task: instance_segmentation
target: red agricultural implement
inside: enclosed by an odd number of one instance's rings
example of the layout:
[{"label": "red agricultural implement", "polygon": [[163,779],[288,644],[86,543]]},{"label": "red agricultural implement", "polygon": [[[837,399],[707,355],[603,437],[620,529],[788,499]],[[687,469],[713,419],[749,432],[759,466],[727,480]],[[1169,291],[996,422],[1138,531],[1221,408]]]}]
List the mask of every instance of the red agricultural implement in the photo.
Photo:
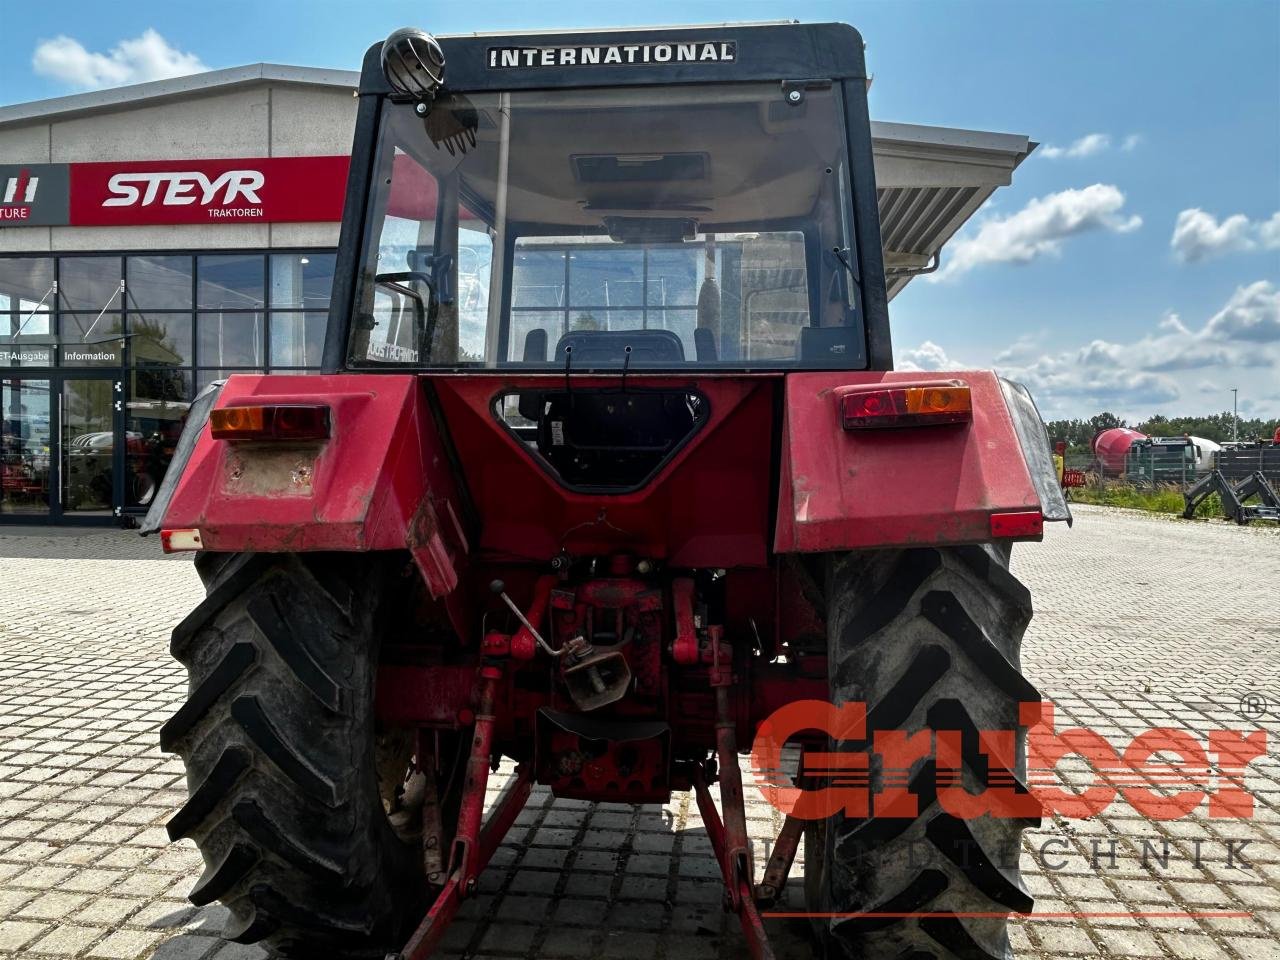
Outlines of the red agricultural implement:
[{"label": "red agricultural implement", "polygon": [[[1006,730],[1020,744],[1019,703],[1039,698],[1016,665],[1030,597],[1007,570],[1011,542],[1040,540],[1044,521],[1068,518],[1043,426],[1025,389],[985,371],[893,373],[860,36],[847,26],[794,24],[440,39],[400,30],[366,56],[323,376],[235,376],[200,395],[145,526],[171,550],[193,550],[209,596],[174,630],[172,652],[190,671],[190,698],[162,729],[162,744],[186,761],[191,798],[169,823],[170,836],[194,838],[208,865],[190,899],[228,906],[227,937],[296,957],[429,957],[534,787],[590,803],[654,804],[693,790],[751,957],[772,956],[760,907],[778,899],[802,835],[816,957],[1005,957],[1007,914],[1031,909],[1015,868],[1024,818],[956,819],[936,802],[940,782],[1023,791],[1023,749],[988,757],[977,732]],[[855,752],[928,729],[958,731],[964,762],[943,771],[927,734],[902,770],[874,760],[867,769],[868,808],[787,821],[768,864],[752,863],[739,761],[768,717],[801,701],[867,705]],[[485,819],[485,786],[500,757],[517,762],[515,779]],[[829,751],[828,732],[788,737],[803,757]],[[812,777],[770,772],[809,790]]]}]

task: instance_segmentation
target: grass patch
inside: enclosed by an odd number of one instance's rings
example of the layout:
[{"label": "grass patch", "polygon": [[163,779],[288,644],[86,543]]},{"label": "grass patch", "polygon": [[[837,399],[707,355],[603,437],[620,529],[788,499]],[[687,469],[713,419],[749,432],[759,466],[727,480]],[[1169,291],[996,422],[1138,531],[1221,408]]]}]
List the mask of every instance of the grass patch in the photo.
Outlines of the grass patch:
[{"label": "grass patch", "polygon": [[[1121,483],[1104,483],[1069,490],[1071,502],[1143,510],[1149,512],[1181,516],[1185,508],[1185,502],[1181,488],[1169,486],[1142,489]],[[1198,518],[1223,519],[1224,515],[1221,499],[1217,493],[1212,493],[1197,506],[1194,516]],[[1256,520],[1251,522],[1270,525],[1274,521]]]}]

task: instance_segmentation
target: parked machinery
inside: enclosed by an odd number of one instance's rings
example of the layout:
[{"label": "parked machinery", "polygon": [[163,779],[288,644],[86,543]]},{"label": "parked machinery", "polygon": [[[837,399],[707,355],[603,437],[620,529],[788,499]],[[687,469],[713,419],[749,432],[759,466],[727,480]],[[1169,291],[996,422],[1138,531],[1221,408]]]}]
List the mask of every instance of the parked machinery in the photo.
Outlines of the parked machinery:
[{"label": "parked machinery", "polygon": [[[537,782],[564,798],[650,804],[693,790],[752,957],[772,957],[760,909],[777,899],[803,832],[806,894],[824,957],[1005,957],[1008,914],[1032,907],[1015,867],[1027,815],[959,820],[938,805],[939,783],[1000,787],[1026,802],[1020,704],[1040,697],[1016,667],[1031,598],[1007,569],[1012,542],[1040,540],[1044,521],[1069,519],[1041,421],[1026,390],[987,371],[893,373],[860,35],[847,26],[790,24],[442,39],[400,30],[366,55],[322,376],[235,376],[198,397],[144,529],[159,532],[167,550],[193,550],[209,596],[173,631],[173,653],[190,670],[190,697],[162,729],[162,745],[185,760],[191,797],[169,824],[170,836],[194,838],[207,866],[190,899],[227,904],[227,936],[298,957],[428,957]],[[869,810],[841,809],[807,823],[793,815],[762,874],[752,862],[738,757],[778,708],[813,700],[867,705],[865,729],[841,748],[874,751],[884,739],[932,728],[957,731],[956,767],[944,772],[927,749],[891,784],[879,761],[869,774]],[[486,821],[482,809],[493,762],[514,759],[517,775]],[[980,751],[976,731],[1010,731],[1007,764]],[[803,730],[787,741],[806,758],[828,750],[828,734]]]}]

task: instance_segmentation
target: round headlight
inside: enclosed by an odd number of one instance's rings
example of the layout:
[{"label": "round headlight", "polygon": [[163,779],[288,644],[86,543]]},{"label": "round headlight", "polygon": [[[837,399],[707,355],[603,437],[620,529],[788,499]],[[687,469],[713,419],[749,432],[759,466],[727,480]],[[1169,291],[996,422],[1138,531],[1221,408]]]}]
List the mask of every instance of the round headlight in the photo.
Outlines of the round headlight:
[{"label": "round headlight", "polygon": [[437,40],[429,34],[417,28],[408,27],[396,30],[389,35],[382,46],[381,63],[384,75],[395,94],[420,100],[431,100],[443,82],[445,62],[443,50]]}]

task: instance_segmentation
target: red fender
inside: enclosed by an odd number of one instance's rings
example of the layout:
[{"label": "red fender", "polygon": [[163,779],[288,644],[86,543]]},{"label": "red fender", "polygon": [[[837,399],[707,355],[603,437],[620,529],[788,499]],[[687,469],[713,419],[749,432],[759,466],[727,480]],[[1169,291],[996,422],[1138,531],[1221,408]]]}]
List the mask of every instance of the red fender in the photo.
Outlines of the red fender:
[{"label": "red fender", "polygon": [[[786,379],[781,472],[774,550],[779,553],[986,542],[995,539],[1041,539],[1034,513],[1046,521],[1071,519],[1056,479],[1048,440],[1036,409],[1025,389],[988,371],[930,372],[822,372],[790,374]],[[841,387],[960,379],[971,387],[972,422],[960,424],[855,430],[843,430],[837,400]],[[1015,515],[1012,537],[1002,515]]]},{"label": "red fender", "polygon": [[199,532],[199,548],[210,551],[253,552],[410,550],[433,597],[449,595],[458,583],[458,564],[468,550],[460,493],[448,464],[445,448],[429,409],[423,383],[417,376],[344,374],[336,376],[239,375],[229,378],[211,409],[248,404],[325,403],[331,410],[331,438],[307,442],[214,440],[204,417],[193,412],[187,430],[198,430],[186,461],[172,464],[181,473],[159,519],[149,516],[145,527]]}]

